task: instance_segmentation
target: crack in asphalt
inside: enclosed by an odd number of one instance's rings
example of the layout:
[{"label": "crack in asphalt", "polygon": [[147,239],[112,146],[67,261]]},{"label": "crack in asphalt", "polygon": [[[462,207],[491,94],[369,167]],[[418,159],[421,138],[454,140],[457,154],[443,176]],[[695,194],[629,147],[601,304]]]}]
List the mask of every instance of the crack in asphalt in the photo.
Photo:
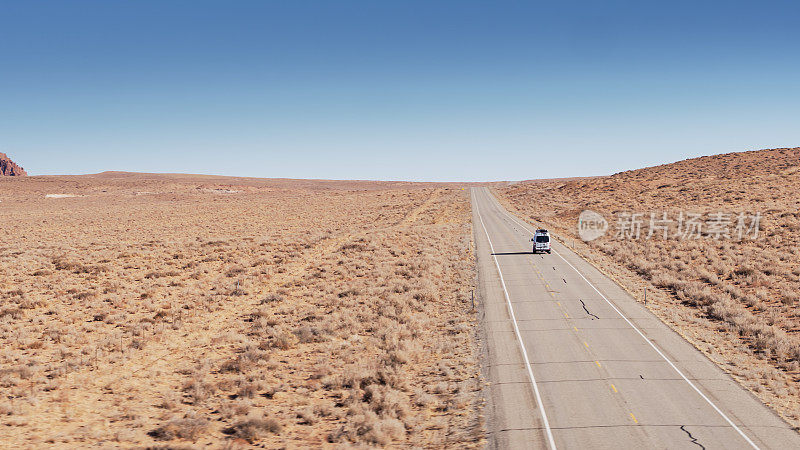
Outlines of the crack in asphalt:
[{"label": "crack in asphalt", "polygon": [[[599,319],[599,317],[589,311],[586,306],[584,301],[581,299],[578,300],[582,303],[583,308],[588,315],[592,316],[597,319]],[[595,319],[590,319],[593,320]]]},{"label": "crack in asphalt", "polygon": [[700,447],[704,450],[706,449],[704,446],[697,441],[697,438],[693,437],[693,436],[687,429],[686,431],[685,425],[681,425],[680,428],[683,431],[688,435],[691,440],[691,442],[699,446]]}]

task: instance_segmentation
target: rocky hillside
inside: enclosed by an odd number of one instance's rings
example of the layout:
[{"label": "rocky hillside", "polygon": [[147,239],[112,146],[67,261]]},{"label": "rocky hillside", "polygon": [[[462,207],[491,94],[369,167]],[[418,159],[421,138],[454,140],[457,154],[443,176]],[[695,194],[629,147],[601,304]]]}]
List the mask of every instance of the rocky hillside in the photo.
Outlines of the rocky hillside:
[{"label": "rocky hillside", "polygon": [[0,153],[0,176],[26,176],[27,174],[25,170],[21,167],[15,163],[4,153]]}]

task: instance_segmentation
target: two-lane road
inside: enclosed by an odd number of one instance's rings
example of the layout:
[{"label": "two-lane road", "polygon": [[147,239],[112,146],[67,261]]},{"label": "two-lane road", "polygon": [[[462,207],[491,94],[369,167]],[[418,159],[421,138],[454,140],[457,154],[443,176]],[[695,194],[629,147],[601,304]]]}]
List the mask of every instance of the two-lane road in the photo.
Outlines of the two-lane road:
[{"label": "two-lane road", "polygon": [[800,437],[791,427],[741,387],[737,383],[608,278],[559,243],[553,242],[553,254],[534,255],[530,253],[533,227],[508,213],[485,188],[472,189],[473,225],[477,249],[485,342],[485,375],[489,382],[487,408],[490,446],[502,448],[773,448],[777,449],[800,448]]}]

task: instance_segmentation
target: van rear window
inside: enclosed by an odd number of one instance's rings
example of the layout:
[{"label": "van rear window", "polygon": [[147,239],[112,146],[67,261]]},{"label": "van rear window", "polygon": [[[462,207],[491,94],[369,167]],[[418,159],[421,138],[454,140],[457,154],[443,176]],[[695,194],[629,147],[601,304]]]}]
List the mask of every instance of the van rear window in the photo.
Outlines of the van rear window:
[{"label": "van rear window", "polygon": [[543,235],[541,235],[536,237],[536,242],[539,243],[545,243],[549,242],[549,236]]}]

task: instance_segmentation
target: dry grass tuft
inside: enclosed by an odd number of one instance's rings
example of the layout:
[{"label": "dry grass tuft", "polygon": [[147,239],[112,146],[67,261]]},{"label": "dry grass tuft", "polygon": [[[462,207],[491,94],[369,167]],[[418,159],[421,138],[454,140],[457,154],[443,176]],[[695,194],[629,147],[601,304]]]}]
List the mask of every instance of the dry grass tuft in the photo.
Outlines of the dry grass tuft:
[{"label": "dry grass tuft", "polygon": [[177,439],[177,438],[195,441],[208,429],[208,425],[207,420],[195,418],[184,418],[182,419],[174,419],[159,427],[147,433],[151,437],[160,441]]},{"label": "dry grass tuft", "polygon": [[282,427],[278,421],[274,419],[255,418],[251,418],[246,420],[238,422],[232,426],[221,431],[225,434],[241,438],[252,444],[265,436],[269,433],[274,434],[280,434]]}]

